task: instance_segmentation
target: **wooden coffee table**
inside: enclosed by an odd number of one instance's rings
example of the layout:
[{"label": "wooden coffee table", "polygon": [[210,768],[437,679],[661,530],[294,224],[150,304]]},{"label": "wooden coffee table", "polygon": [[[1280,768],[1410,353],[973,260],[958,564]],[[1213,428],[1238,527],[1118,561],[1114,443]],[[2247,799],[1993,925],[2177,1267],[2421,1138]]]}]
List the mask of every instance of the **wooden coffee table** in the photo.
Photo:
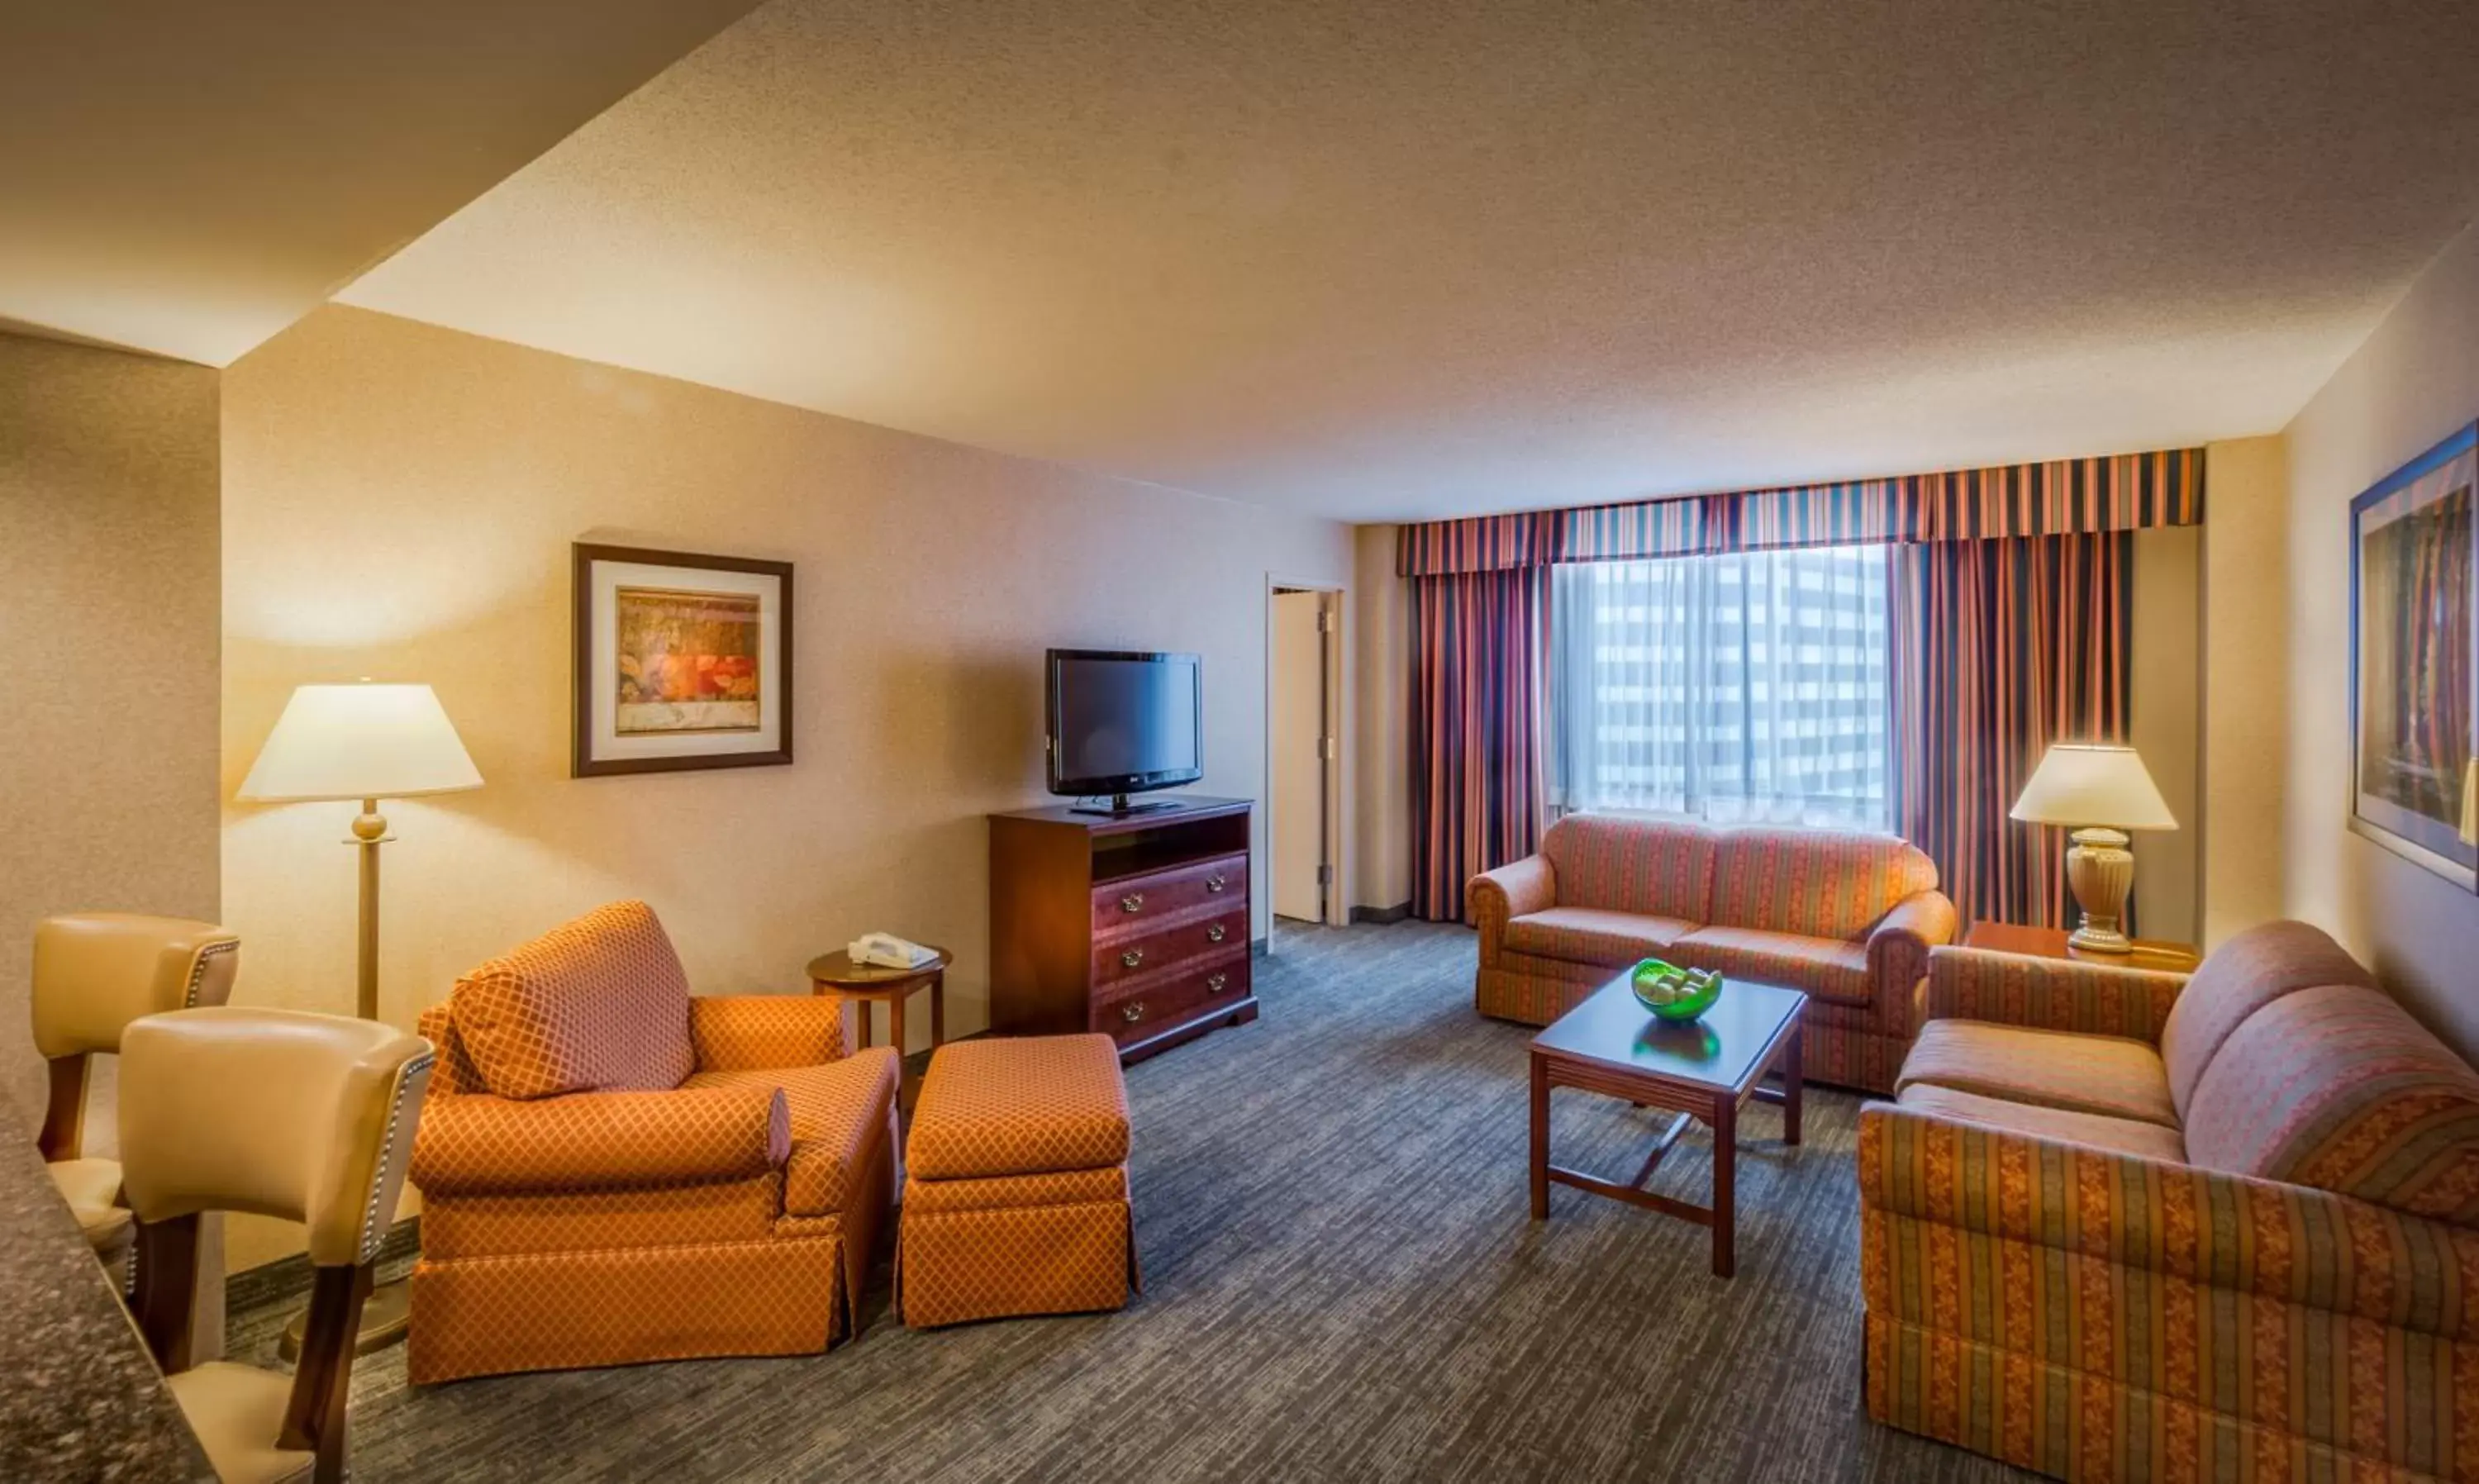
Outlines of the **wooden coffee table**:
[{"label": "wooden coffee table", "polygon": [[[1533,1219],[1548,1217],[1548,1185],[1555,1182],[1711,1227],[1713,1271],[1727,1279],[1735,1267],[1734,1191],[1737,1112],[1750,1098],[1782,1105],[1786,1144],[1800,1144],[1802,1109],[1801,1027],[1807,996],[1794,989],[1731,980],[1700,1020],[1681,1025],[1660,1021],[1634,999],[1628,978],[1622,975],[1543,1031],[1530,1045],[1531,1111],[1530,1197]],[[1621,1184],[1552,1164],[1549,1160],[1550,1090],[1558,1087],[1576,1087],[1679,1113],[1658,1138],[1631,1183]],[[1713,1205],[1700,1207],[1644,1189],[1692,1120],[1704,1122],[1713,1132]],[[1778,1087],[1762,1085],[1769,1073],[1778,1078]]]}]

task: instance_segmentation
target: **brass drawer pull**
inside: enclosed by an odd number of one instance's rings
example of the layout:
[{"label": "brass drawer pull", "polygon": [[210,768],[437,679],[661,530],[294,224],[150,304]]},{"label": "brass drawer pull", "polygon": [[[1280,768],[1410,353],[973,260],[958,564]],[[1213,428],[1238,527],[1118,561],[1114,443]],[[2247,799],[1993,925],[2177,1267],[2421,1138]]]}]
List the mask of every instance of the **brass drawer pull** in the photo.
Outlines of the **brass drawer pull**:
[{"label": "brass drawer pull", "polygon": [[1227,935],[1227,931],[1224,925],[1217,923],[1209,926],[1206,934],[1210,942],[1218,943],[1224,940]]},{"label": "brass drawer pull", "polygon": [[1119,904],[1121,910],[1125,913],[1133,914],[1141,911],[1143,905],[1143,894],[1139,892],[1133,892],[1120,897]]},{"label": "brass drawer pull", "polygon": [[1129,968],[1134,968],[1141,962],[1143,958],[1143,951],[1137,949],[1132,949],[1121,953],[1120,959],[1122,965]]},{"label": "brass drawer pull", "polygon": [[1121,1014],[1123,1020],[1129,1023],[1135,1023],[1140,1020],[1143,1014],[1143,1006],[1141,1002],[1133,1002],[1122,1008]]},{"label": "brass drawer pull", "polygon": [[1206,985],[1210,993],[1218,993],[1222,991],[1228,983],[1228,974],[1217,973],[1208,977]]},{"label": "brass drawer pull", "polygon": [[1208,893],[1221,893],[1225,888],[1227,883],[1225,876],[1217,874],[1206,879],[1204,883]]}]

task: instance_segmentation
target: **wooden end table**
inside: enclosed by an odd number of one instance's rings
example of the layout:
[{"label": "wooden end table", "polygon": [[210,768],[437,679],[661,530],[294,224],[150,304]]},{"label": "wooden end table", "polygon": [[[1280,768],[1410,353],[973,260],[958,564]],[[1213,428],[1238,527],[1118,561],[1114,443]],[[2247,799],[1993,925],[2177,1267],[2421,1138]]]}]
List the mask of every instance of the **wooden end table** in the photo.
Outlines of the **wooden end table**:
[{"label": "wooden end table", "polygon": [[[1548,1216],[1548,1186],[1554,1182],[1710,1227],[1713,1271],[1727,1279],[1735,1269],[1734,1200],[1737,1112],[1751,1098],[1783,1106],[1785,1144],[1800,1144],[1802,1095],[1801,1032],[1806,995],[1794,989],[1731,980],[1700,1021],[1676,1025],[1657,1019],[1634,998],[1628,977],[1621,976],[1539,1034],[1530,1046],[1531,1110],[1530,1201],[1534,1220]],[[1621,1184],[1552,1164],[1549,1160],[1550,1090],[1558,1087],[1575,1087],[1677,1113],[1630,1182]],[[1713,1133],[1713,1205],[1704,1208],[1645,1190],[1657,1166],[1693,1120],[1704,1122]],[[1768,1073],[1778,1077],[1779,1087],[1762,1086]]]},{"label": "wooden end table", "polygon": [[1961,941],[1964,947],[2106,966],[2190,974],[2200,962],[2201,954],[2191,945],[2163,940],[2135,939],[2129,953],[2095,952],[2071,946],[2067,930],[1987,922],[1974,923]]},{"label": "wooden end table", "polygon": [[806,967],[814,994],[835,996],[840,1002],[859,1002],[856,1049],[867,1048],[871,1044],[869,1005],[882,1002],[889,1008],[889,1040],[901,1059],[906,1052],[906,1002],[913,991],[926,985],[930,990],[932,1049],[938,1047],[944,1040],[944,970],[952,963],[952,955],[945,949],[928,944],[936,957],[917,967],[903,968],[856,962],[844,949],[817,957]]}]

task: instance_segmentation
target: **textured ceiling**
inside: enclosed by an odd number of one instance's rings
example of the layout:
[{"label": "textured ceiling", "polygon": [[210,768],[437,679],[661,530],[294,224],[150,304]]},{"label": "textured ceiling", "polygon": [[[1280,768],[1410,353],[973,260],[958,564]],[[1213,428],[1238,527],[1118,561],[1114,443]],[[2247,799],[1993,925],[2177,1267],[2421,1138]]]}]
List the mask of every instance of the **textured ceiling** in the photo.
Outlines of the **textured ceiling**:
[{"label": "textured ceiling", "polygon": [[2479,204],[2479,110],[2472,4],[2093,0],[2093,4],[1695,0],[1665,4],[1096,0],[1039,5],[774,0],[348,289],[345,302],[864,420],[1188,489],[1365,521],[2178,445],[2279,429]]},{"label": "textured ceiling", "polygon": [[753,7],[754,0],[14,0],[0,7],[0,323],[223,366],[325,300],[336,288],[477,195]]}]

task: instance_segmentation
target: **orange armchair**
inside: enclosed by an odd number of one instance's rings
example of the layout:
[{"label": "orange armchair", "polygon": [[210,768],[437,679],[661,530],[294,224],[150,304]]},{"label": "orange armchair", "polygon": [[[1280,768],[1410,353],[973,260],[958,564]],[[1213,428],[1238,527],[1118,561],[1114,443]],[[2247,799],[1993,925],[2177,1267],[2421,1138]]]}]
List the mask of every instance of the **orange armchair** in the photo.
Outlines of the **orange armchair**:
[{"label": "orange armchair", "polygon": [[898,1058],[886,1047],[844,1057],[837,1003],[793,996],[692,998],[661,926],[641,903],[608,906],[470,974],[421,1024],[440,1052],[412,1159],[412,1179],[423,1192],[422,1255],[414,1274],[408,1376],[419,1384],[480,1374],[707,1356],[812,1353],[854,1332],[856,1304],[885,1226],[893,1190]]}]

